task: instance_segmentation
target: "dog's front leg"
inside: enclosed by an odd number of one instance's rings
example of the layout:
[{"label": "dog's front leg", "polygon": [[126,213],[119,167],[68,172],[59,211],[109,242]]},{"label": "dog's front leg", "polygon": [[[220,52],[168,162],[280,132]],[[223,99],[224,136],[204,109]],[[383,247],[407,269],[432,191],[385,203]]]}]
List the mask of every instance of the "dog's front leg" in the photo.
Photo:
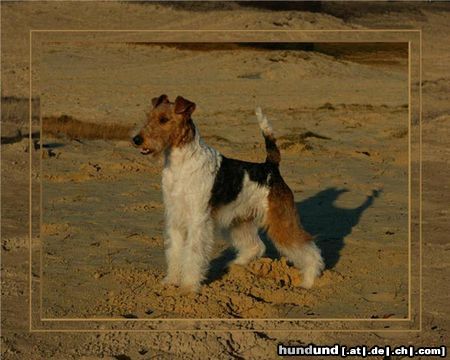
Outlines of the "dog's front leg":
[{"label": "dog's front leg", "polygon": [[205,278],[208,269],[210,253],[212,248],[214,227],[212,219],[208,218],[203,220],[195,222],[189,225],[188,229],[187,240],[185,244],[183,258],[183,270],[181,286],[185,292],[197,292],[200,288],[201,283]]},{"label": "dog's front leg", "polygon": [[182,263],[183,251],[185,240],[185,232],[180,229],[176,227],[169,221],[166,227],[165,246],[165,250],[167,266],[167,274],[163,281],[164,284],[171,285],[180,285],[182,272]]}]

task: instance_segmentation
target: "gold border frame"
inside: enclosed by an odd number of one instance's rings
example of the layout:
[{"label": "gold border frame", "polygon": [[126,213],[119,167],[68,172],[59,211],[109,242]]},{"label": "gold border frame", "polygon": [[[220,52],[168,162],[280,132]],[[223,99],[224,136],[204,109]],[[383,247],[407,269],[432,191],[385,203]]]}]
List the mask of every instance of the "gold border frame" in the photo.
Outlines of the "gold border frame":
[{"label": "gold border frame", "polygon": [[[251,332],[259,331],[274,332],[420,332],[422,328],[422,206],[422,29],[352,29],[332,30],[328,29],[320,30],[315,29],[307,30],[279,30],[275,29],[259,30],[173,30],[119,30],[115,29],[105,30],[89,30],[85,29],[75,30],[40,30],[29,30],[29,77],[30,81],[29,116],[29,140],[30,144],[29,159],[30,182],[29,189],[29,233],[30,237],[29,244],[29,328],[30,332],[164,332],[168,331],[183,332],[226,332],[230,331]],[[419,312],[419,329],[206,329],[86,329],[39,329],[33,328],[33,313],[32,304],[33,300],[32,259],[32,159],[31,147],[32,143],[32,33],[105,33],[118,32],[141,33],[178,33],[182,32],[197,33],[280,33],[299,32],[314,33],[363,32],[419,33],[419,182]],[[266,322],[270,321],[291,322],[381,322],[385,323],[396,322],[411,322],[412,300],[411,271],[411,225],[412,220],[411,195],[412,188],[411,177],[411,126],[412,120],[411,115],[412,111],[411,98],[411,39],[408,43],[408,172],[408,305],[408,318],[380,319],[339,318],[325,319],[320,318],[304,319],[267,319],[261,318],[255,319],[205,318],[195,319],[191,318],[171,319],[160,318],[156,319],[139,318],[135,319],[115,318],[43,318],[40,305],[40,322],[129,322],[137,322],[141,321],[154,322],[171,322],[175,321],[204,322]],[[42,249],[40,249],[40,258],[41,262],[40,269],[41,276],[40,295],[40,302],[42,306]],[[348,42],[377,42],[368,40]],[[335,41],[314,41],[309,42],[337,42]],[[406,42],[404,41],[382,41],[386,42]],[[42,217],[42,208],[39,216]],[[40,129],[42,136],[42,125]]]}]

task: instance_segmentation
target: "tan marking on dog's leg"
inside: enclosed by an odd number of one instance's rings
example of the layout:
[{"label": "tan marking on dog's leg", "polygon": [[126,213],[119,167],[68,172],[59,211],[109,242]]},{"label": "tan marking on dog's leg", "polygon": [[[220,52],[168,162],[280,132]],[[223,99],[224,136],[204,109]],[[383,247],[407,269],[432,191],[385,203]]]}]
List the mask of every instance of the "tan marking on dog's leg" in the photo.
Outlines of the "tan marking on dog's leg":
[{"label": "tan marking on dog's leg", "polygon": [[268,234],[281,254],[288,258],[301,272],[303,276],[302,287],[309,288],[313,285],[314,281],[320,274],[325,266],[319,250],[315,244],[311,236],[301,227],[292,192],[282,179],[273,185],[269,193],[269,206],[266,225]]}]

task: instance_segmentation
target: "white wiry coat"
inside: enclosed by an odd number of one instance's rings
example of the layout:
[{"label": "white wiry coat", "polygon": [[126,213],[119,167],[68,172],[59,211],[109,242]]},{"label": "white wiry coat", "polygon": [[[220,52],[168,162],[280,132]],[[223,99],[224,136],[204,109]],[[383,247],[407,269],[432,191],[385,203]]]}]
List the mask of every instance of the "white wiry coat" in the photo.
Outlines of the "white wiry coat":
[{"label": "white wiry coat", "polygon": [[[258,234],[258,228],[265,226],[269,207],[270,173],[260,181],[251,181],[248,172],[244,172],[241,189],[234,199],[214,208],[210,205],[213,188],[224,158],[219,152],[205,144],[200,137],[196,128],[194,140],[181,147],[172,148],[166,152],[162,180],[162,184],[166,215],[166,227],[165,246],[168,270],[164,283],[178,285],[190,291],[197,291],[205,278],[209,263],[209,257],[213,243],[215,226],[228,228],[233,244],[238,251],[237,257],[234,262],[243,265],[265,253],[265,247]],[[288,257],[302,272],[304,277],[303,287],[311,287],[315,278],[319,276],[324,266],[319,250],[313,242],[297,243],[288,246],[273,240],[282,254]],[[263,133],[269,126],[267,121],[260,123]]]},{"label": "white wiry coat", "polygon": [[[162,177],[162,184],[166,216],[166,232],[165,245],[168,264],[168,273],[165,280],[168,283],[180,283],[183,287],[197,289],[208,267],[209,257],[213,242],[214,226],[228,227],[237,218],[245,218],[251,210],[256,222],[262,225],[267,207],[268,189],[249,180],[247,175],[244,179],[243,188],[236,200],[222,207],[212,216],[209,202],[211,197],[211,192],[222,158],[219,152],[205,144],[201,139],[197,128],[195,140],[181,148],[175,148],[165,155],[165,162]],[[258,255],[262,255],[264,249],[259,240],[256,244]],[[249,234],[251,238],[258,234]],[[244,252],[243,257],[249,256]],[[248,231],[254,232],[252,228]]]}]

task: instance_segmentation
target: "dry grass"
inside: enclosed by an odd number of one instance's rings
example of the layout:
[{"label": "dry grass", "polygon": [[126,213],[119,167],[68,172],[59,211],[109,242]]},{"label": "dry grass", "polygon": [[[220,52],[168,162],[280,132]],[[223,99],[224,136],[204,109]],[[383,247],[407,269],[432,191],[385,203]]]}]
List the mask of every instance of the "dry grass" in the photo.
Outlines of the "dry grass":
[{"label": "dry grass", "polygon": [[[7,123],[16,124],[18,129],[22,128],[24,126],[28,126],[29,118],[29,98],[7,97],[1,97],[1,117],[2,123]],[[39,98],[32,98],[32,120],[36,125],[39,121],[40,101]]]},{"label": "dry grass", "polygon": [[392,132],[391,135],[394,138],[399,139],[403,138],[408,135],[409,130],[407,129],[409,128],[405,128],[403,129],[399,129],[395,131]]},{"label": "dry grass", "polygon": [[92,139],[115,140],[128,140],[130,137],[131,127],[117,124],[100,124],[88,122],[84,122],[65,115],[58,117],[45,117],[42,122],[42,128],[43,134],[58,137],[65,136],[71,139]]},{"label": "dry grass", "polygon": [[[42,126],[43,134],[58,137],[65,136],[71,139],[89,139],[128,140],[130,137],[131,127],[115,124],[100,124],[80,121],[70,116],[64,115],[57,117],[44,117],[42,121]],[[13,97],[1,97],[1,104],[2,135],[1,144],[13,143],[21,140],[27,136],[29,116],[29,99]],[[39,98],[32,98],[32,119],[33,125],[38,126],[39,122],[40,102]],[[39,132],[35,132],[33,137],[39,136]]]}]

